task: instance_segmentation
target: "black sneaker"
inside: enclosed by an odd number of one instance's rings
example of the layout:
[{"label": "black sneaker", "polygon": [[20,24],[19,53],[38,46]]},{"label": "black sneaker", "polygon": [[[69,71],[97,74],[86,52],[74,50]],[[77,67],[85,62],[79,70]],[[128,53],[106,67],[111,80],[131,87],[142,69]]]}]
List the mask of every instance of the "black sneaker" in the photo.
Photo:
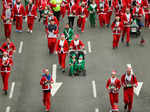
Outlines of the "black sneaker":
[{"label": "black sneaker", "polygon": [[5,90],[4,93],[6,95],[9,93]]},{"label": "black sneaker", "polygon": [[65,69],[63,69],[62,72],[65,73]]},{"label": "black sneaker", "polygon": [[129,43],[127,41],[126,46],[129,47]]},{"label": "black sneaker", "polygon": [[122,36],[121,40],[122,44],[124,42],[124,38]]},{"label": "black sneaker", "polygon": [[125,104],[124,108],[126,111],[127,108],[127,104]]}]

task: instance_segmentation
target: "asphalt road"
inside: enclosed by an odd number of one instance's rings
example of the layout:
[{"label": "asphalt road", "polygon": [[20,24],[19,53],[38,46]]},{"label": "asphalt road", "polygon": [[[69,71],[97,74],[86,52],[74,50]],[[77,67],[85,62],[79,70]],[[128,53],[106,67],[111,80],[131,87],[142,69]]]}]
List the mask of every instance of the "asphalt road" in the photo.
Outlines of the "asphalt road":
[{"label": "asphalt road", "polygon": [[[80,38],[85,44],[87,53],[86,57],[86,61],[87,77],[81,77],[83,76],[73,78],[68,76],[68,71],[64,75],[58,68],[56,73],[57,75],[57,82],[63,82],[63,84],[57,92],[55,96],[51,100],[51,112],[99,112],[95,109],[97,109],[101,112],[108,112],[110,108],[108,94],[105,88],[106,81],[110,76],[111,71],[115,69],[118,73],[118,77],[120,78],[122,73],[124,73],[126,68],[126,64],[132,64],[133,69],[136,74],[138,81],[142,82],[144,83],[139,96],[134,96],[134,101],[133,112],[150,112],[150,89],[149,87],[150,83],[149,78],[150,68],[149,70],[150,62],[150,51],[149,53],[150,45],[150,37],[149,39],[150,32],[148,29],[144,29],[144,33],[143,33],[146,43],[143,47],[139,45],[140,38],[131,38],[131,45],[127,48],[125,44],[120,43],[119,49],[113,50],[112,47],[112,35],[110,29],[105,28],[100,28],[99,25],[94,29],[89,28],[86,24],[86,29],[84,33],[80,33]],[[52,71],[52,65],[59,63],[56,55],[48,55],[47,40],[45,34],[43,25],[36,22],[34,27],[33,34],[29,34],[26,32],[27,28],[26,23],[24,25],[24,33],[16,33],[14,26],[12,33],[12,38],[17,48],[17,50],[14,56],[14,65],[9,82],[9,93],[10,93],[11,86],[12,82],[15,82],[14,90],[12,98],[9,98],[9,94],[5,97],[0,91],[0,112],[6,112],[6,108],[10,106],[10,112],[43,112],[44,110],[42,103],[42,93],[41,88],[39,83],[40,79],[40,74],[43,67],[47,67]],[[121,112],[123,112],[123,104],[122,87],[120,93],[120,99],[119,103]],[[95,81],[96,89],[96,97],[93,96],[93,88],[92,81]],[[1,34],[1,43],[5,40],[3,32]],[[20,45],[21,42],[23,42],[21,53],[19,53]],[[88,43],[90,40],[91,52],[89,52],[89,48]],[[61,32],[63,28],[63,24],[61,22],[60,30]],[[2,86],[2,82],[0,77],[0,86]],[[3,29],[2,23],[0,27],[0,29]]]}]

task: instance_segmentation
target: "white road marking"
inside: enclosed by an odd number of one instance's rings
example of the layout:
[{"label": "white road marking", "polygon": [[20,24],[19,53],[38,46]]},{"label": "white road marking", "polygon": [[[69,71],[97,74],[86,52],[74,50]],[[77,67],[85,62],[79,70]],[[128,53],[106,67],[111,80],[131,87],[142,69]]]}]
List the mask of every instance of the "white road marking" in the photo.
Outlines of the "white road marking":
[{"label": "white road marking", "polygon": [[57,65],[55,64],[53,64],[52,69],[52,76],[54,83],[52,85],[52,91],[51,92],[52,96],[54,96],[63,83],[64,82],[56,82],[56,75]]},{"label": "white road marking", "polygon": [[13,96],[15,84],[15,82],[12,82],[10,93],[9,98],[11,99]]},{"label": "white road marking", "polygon": [[7,105],[6,110],[5,112],[10,112],[10,106],[8,106]]},{"label": "white road marking", "polygon": [[97,97],[96,88],[95,80],[92,81],[93,93],[93,97],[96,98]]},{"label": "white road marking", "polygon": [[57,65],[55,64],[53,64],[52,69],[52,77],[55,84],[56,81],[56,75]]},{"label": "white road marking", "polygon": [[91,43],[92,42],[88,41],[88,47],[89,53],[93,52],[91,50]]},{"label": "white road marking", "polygon": [[[138,97],[143,84],[143,82],[138,82],[138,86],[136,87],[134,87],[134,92]],[[128,67],[132,68],[131,64],[127,64],[127,68]],[[134,74],[133,69],[131,69],[131,74]]]},{"label": "white road marking", "polygon": [[95,112],[99,112],[99,109],[97,108],[95,108]]},{"label": "white road marking", "polygon": [[23,45],[23,41],[21,41],[20,44],[18,53],[21,54],[22,52]]}]

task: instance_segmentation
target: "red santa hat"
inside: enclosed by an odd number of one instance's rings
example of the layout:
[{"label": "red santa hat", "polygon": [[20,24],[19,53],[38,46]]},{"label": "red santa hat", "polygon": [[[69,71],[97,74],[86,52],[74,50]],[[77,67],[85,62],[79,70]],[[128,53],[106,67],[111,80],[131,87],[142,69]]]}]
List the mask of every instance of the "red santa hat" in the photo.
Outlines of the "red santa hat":
[{"label": "red santa hat", "polygon": [[112,108],[112,112],[119,112],[119,108],[118,105],[113,105]]},{"label": "red santa hat", "polygon": [[61,37],[65,37],[64,33],[61,33],[60,37],[61,35]]},{"label": "red santa hat", "polygon": [[78,38],[79,38],[79,34],[75,34],[75,37]]},{"label": "red santa hat", "polygon": [[110,73],[115,75],[116,73],[116,71],[115,70],[111,70],[113,71]]},{"label": "red santa hat", "polygon": [[136,5],[136,6],[140,6],[140,4],[137,0]]}]

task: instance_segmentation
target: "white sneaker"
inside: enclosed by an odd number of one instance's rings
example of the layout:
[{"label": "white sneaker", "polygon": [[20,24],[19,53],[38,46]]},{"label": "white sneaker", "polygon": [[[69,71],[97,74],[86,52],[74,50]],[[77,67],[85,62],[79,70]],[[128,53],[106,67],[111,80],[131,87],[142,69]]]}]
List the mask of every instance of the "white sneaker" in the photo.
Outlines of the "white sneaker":
[{"label": "white sneaker", "polygon": [[30,31],[28,28],[27,32],[29,33]]},{"label": "white sneaker", "polygon": [[30,30],[30,33],[32,33],[32,30]]}]

